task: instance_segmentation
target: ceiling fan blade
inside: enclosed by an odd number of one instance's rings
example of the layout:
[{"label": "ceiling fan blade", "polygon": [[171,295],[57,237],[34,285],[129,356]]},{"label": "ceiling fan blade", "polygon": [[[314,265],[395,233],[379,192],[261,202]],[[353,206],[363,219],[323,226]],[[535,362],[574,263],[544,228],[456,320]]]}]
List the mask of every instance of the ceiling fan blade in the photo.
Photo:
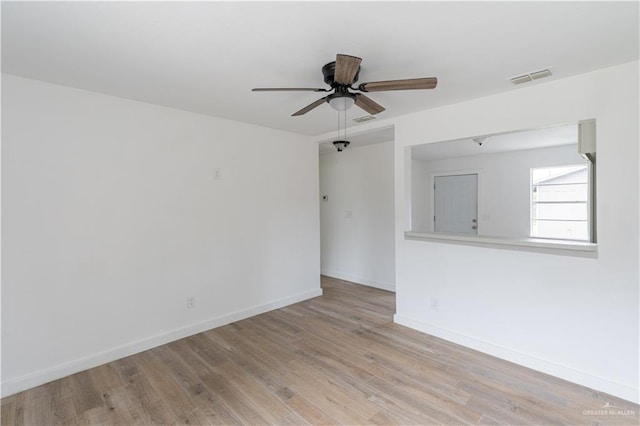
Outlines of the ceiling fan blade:
[{"label": "ceiling fan blade", "polygon": [[362,59],[357,57],[346,55],[339,54],[336,56],[336,60],[334,76],[334,82],[345,85],[349,85],[353,84],[356,75],[359,69],[360,64]]},{"label": "ceiling fan blade", "polygon": [[355,105],[359,107],[370,114],[373,115],[378,114],[386,109],[374,101],[370,98],[362,94],[356,94]]},{"label": "ceiling fan blade", "polygon": [[434,89],[437,85],[437,78],[433,77],[422,78],[398,80],[382,81],[365,83],[359,84],[358,90],[366,92],[401,90],[428,89]]},{"label": "ceiling fan blade", "polygon": [[305,114],[311,110],[319,106],[326,101],[327,96],[312,103],[298,111],[291,115],[294,116],[299,116]]},{"label": "ceiling fan blade", "polygon": [[318,88],[253,88],[252,90],[253,92],[266,91],[306,91],[321,92],[325,92],[329,91],[328,89]]}]

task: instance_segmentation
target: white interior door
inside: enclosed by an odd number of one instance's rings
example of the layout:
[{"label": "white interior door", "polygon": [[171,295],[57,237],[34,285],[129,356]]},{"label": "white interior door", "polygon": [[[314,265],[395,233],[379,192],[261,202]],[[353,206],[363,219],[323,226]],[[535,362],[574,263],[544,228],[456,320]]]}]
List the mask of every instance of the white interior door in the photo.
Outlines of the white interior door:
[{"label": "white interior door", "polygon": [[478,188],[478,178],[477,174],[467,174],[463,175],[434,176],[434,232],[441,232],[465,234],[477,234],[477,210]]}]

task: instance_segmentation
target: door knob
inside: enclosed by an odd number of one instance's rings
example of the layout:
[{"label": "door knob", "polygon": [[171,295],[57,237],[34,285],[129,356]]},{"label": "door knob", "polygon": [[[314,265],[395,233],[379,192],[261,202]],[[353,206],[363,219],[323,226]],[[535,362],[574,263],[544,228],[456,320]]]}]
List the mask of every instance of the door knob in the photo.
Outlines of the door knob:
[{"label": "door knob", "polygon": [[476,227],[478,226],[474,225],[473,224],[472,229],[476,230],[478,228]]}]

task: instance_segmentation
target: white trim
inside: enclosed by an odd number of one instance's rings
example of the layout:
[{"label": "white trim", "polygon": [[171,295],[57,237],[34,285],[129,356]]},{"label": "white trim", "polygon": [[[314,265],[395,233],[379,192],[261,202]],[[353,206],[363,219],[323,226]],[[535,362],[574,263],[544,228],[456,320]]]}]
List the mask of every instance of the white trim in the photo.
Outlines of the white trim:
[{"label": "white trim", "polygon": [[138,353],[143,351],[234,322],[322,295],[322,289],[316,289],[285,298],[216,317],[135,341],[51,367],[7,380],[2,381],[0,395],[3,397],[35,387],[63,377]]},{"label": "white trim", "polygon": [[579,256],[588,256],[593,257],[597,256],[598,244],[581,241],[529,238],[511,238],[492,236],[484,236],[453,234],[434,233],[410,231],[404,231],[405,239],[410,239],[427,241],[468,245],[493,248],[499,248],[515,250],[524,250],[540,252],[552,254],[561,254]]},{"label": "white trim", "polygon": [[435,326],[397,314],[394,317],[394,323],[408,327],[433,336],[512,362],[580,385],[599,390],[635,403],[640,403],[640,389],[635,388],[631,385],[620,383],[547,360],[543,359],[498,345]]},{"label": "white trim", "polygon": [[321,270],[321,274],[330,277],[372,287],[388,291],[395,292],[395,284],[391,283],[378,281],[339,271],[322,268]]}]

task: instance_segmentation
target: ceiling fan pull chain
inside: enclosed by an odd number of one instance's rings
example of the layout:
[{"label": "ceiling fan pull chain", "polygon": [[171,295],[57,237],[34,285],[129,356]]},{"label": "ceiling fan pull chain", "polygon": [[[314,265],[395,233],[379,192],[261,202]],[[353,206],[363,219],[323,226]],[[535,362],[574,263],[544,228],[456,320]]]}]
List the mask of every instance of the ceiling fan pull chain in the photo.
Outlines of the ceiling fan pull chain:
[{"label": "ceiling fan pull chain", "polygon": [[[347,131],[346,118],[347,112],[345,108],[344,113],[344,138],[343,140],[347,141]],[[345,102],[346,104],[346,99]]]}]

